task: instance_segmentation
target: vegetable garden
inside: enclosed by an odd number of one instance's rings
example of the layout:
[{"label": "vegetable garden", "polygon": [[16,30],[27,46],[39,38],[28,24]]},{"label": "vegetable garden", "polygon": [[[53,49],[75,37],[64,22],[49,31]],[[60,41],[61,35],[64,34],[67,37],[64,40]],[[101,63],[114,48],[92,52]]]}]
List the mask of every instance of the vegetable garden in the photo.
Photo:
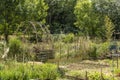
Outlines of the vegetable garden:
[{"label": "vegetable garden", "polygon": [[119,0],[61,0],[0,0],[0,80],[120,80],[120,41],[120,27],[119,23],[120,17],[120,7]]}]

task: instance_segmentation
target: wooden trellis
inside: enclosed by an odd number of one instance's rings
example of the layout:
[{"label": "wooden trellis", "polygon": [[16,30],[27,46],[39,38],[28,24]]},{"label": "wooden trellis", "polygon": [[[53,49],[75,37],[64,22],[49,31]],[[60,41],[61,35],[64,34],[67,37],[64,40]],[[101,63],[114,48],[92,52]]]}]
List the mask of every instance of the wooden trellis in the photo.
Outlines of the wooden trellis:
[{"label": "wooden trellis", "polygon": [[[33,49],[31,53],[36,53],[34,54],[35,56],[35,60],[43,61],[43,62],[52,57],[49,55],[51,54],[53,59],[54,55],[53,57],[54,53],[53,45],[52,42],[53,44],[52,35],[50,33],[50,31],[49,31],[47,26],[40,23],[41,22],[35,22],[29,21],[22,24],[26,24],[21,26],[23,27],[25,26],[24,30],[22,30],[20,36],[22,36],[23,42],[25,43],[29,43],[30,47],[32,43],[27,40],[29,38],[30,40],[30,35],[35,35],[35,38],[36,42],[34,47],[33,45]],[[42,39],[41,40],[43,41],[39,42],[38,39],[39,34],[40,36],[40,31],[36,28],[39,28],[40,29],[42,33],[42,38],[41,36]],[[21,27],[20,25],[14,34],[17,35],[18,35],[18,30],[19,32]],[[28,33],[31,32],[31,34]],[[27,23],[27,27],[26,25]],[[27,39],[26,37],[27,35]],[[48,45],[50,46],[47,46]],[[47,48],[48,47],[50,48]]]}]

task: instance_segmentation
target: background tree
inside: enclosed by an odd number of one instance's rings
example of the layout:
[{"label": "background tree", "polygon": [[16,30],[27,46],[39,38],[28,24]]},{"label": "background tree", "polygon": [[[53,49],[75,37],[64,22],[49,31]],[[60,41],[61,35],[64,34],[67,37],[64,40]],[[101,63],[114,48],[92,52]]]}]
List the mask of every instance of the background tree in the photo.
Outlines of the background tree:
[{"label": "background tree", "polygon": [[92,3],[94,3],[94,7],[96,10],[97,11],[102,14],[104,14],[108,16],[111,20],[115,26],[115,31],[116,31],[120,30],[120,21],[119,23],[120,19],[120,14],[119,16],[120,12],[120,1],[118,0],[92,0]]},{"label": "background tree", "polygon": [[69,33],[71,32],[76,33],[78,29],[79,28],[75,27],[74,22],[75,22],[74,7],[75,5],[77,0],[45,0],[49,7],[48,11],[47,22],[50,26],[51,33],[60,33],[62,31],[65,33]]},{"label": "background tree", "polygon": [[[1,21],[0,22],[1,22],[1,26],[0,26],[2,30],[1,30],[3,33],[5,37],[5,39],[8,43],[8,36],[10,33],[9,34],[10,30],[10,28],[14,23],[15,25],[15,16],[19,16],[17,15],[16,14],[16,9],[18,5],[20,2],[19,0],[0,0],[0,13],[1,11],[0,16]],[[21,1],[22,1],[23,0],[21,0]]]},{"label": "background tree", "polygon": [[0,33],[4,34],[5,38],[5,39],[8,43],[8,35],[13,33],[17,27],[21,22],[28,21],[35,21],[45,23],[45,17],[47,16],[47,12],[46,12],[48,8],[49,7],[45,4],[44,0],[0,0],[0,13],[1,11],[0,16],[0,28],[2,32]]},{"label": "background tree", "polygon": [[95,10],[91,1],[89,0],[83,0],[85,1],[81,0],[78,0],[76,5],[75,8],[74,12],[76,16],[76,20],[75,25],[79,28],[81,33],[83,33],[83,35],[90,36],[92,38],[97,37],[101,37],[105,34],[103,32],[104,30],[104,23],[103,18],[104,20],[104,15],[103,15],[99,13]]}]

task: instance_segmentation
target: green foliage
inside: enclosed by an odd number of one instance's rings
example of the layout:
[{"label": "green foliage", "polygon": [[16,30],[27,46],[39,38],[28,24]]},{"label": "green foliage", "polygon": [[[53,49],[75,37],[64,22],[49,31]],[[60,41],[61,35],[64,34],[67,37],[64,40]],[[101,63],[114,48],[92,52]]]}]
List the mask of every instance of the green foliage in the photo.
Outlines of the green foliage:
[{"label": "green foliage", "polygon": [[[115,72],[117,75],[120,74],[120,69],[115,69]],[[120,75],[119,76],[120,76]]]},{"label": "green foliage", "polygon": [[[23,10],[21,11],[25,14],[21,14],[25,16],[24,20],[26,20],[30,21],[28,20],[33,21],[39,21],[43,23],[45,23],[45,17],[47,16],[47,12],[48,6],[49,5],[45,4],[44,0],[32,0],[34,1],[29,0],[25,0],[24,4],[22,4]],[[25,12],[24,13],[24,11],[25,11]]]},{"label": "green foliage", "polygon": [[[62,31],[65,33],[69,33],[73,32],[74,33],[78,33],[82,35],[89,36],[92,38],[99,37],[104,39],[104,37],[111,38],[109,37],[113,34],[110,34],[109,35],[110,31],[112,32],[109,27],[104,28],[107,24],[105,23],[112,22],[109,24],[113,23],[115,27],[116,32],[117,31],[120,29],[119,25],[120,25],[119,21],[120,19],[120,11],[119,9],[120,7],[117,1],[118,0],[0,0],[0,34],[4,34],[5,40],[8,41],[8,36],[9,34],[13,34],[15,32],[19,25],[25,22],[30,22],[28,21],[36,22],[40,22],[44,24],[46,23],[51,26],[50,27],[51,33],[59,33]],[[109,17],[110,21],[104,23],[104,19],[106,15]],[[24,25],[22,30],[20,31],[19,32],[23,31],[23,29],[26,29],[26,26],[30,27],[29,26],[31,25],[25,25]],[[110,36],[106,36],[105,36],[105,34],[108,35]],[[40,29],[39,32],[41,32]],[[74,24],[75,21],[75,26]]]},{"label": "green foliage", "polygon": [[90,58],[95,59],[99,58],[103,59],[101,58],[106,58],[107,56],[108,55],[109,55],[110,42],[104,42],[102,43],[98,43],[100,44],[94,43],[92,43],[90,48],[89,49],[88,54]]},{"label": "green foliage", "polygon": [[91,73],[87,76],[89,76],[89,80],[90,80],[119,80],[115,78],[113,79],[113,77],[112,76],[106,75],[103,73],[102,74],[98,72],[94,72],[92,73]]},{"label": "green foliage", "polygon": [[104,15],[104,14],[108,16],[109,16],[109,17],[114,25],[115,25],[115,31],[116,31],[120,30],[120,22],[119,24],[120,16],[119,18],[120,14],[119,16],[120,10],[119,11],[120,6],[118,0],[90,0],[94,3],[94,7],[96,11]]},{"label": "green foliage", "polygon": [[74,24],[75,20],[75,16],[73,12],[74,12],[74,7],[76,3],[77,0],[46,0],[44,1],[48,4],[49,8],[48,11],[47,22],[50,26],[51,33],[60,33],[62,31],[65,33],[70,33],[71,32],[76,33],[77,31],[77,29]]},{"label": "green foliage", "polygon": [[[79,36],[75,37],[76,36],[72,37],[71,34],[69,38],[67,38],[67,41],[68,42],[67,45],[65,41],[64,41],[66,38],[66,36],[67,36],[69,35],[65,35],[64,36],[59,44],[58,43],[57,41],[55,44],[55,48],[57,49],[56,52],[56,58],[58,56],[62,56],[60,57],[64,58],[68,56],[72,58],[74,57],[78,57],[84,59],[86,59],[87,58],[88,60],[88,54],[91,49],[91,44],[92,42],[88,39],[90,38],[82,37],[77,37]],[[60,47],[61,45],[61,49],[60,51]],[[61,50],[61,55],[60,53]],[[70,41],[72,42],[69,42]]]},{"label": "green foliage", "polygon": [[[0,11],[1,12],[0,15],[0,24],[1,34],[4,34],[5,35],[5,39],[8,43],[8,38],[9,34],[13,34],[16,30],[19,27],[17,26],[21,24],[20,23],[27,21],[32,21],[44,23],[46,22],[45,19],[45,18],[47,15],[47,11],[48,7],[47,4],[45,4],[44,0],[32,0],[34,1],[30,0],[1,0],[0,3],[1,4]],[[26,28],[26,27],[27,26],[23,27]]]},{"label": "green foliage", "polygon": [[92,80],[97,80],[101,79],[101,77],[100,73],[94,72],[96,73],[89,74],[89,79]]},{"label": "green foliage", "polygon": [[109,41],[113,38],[112,37],[114,30],[114,26],[112,22],[111,21],[107,15],[105,18],[105,31],[106,35],[105,35],[107,39],[107,41]]},{"label": "green foliage", "polygon": [[89,50],[88,54],[90,58],[91,59],[95,59],[93,60],[97,59],[98,55],[97,57],[97,45],[93,43],[91,46],[91,48]]},{"label": "green foliage", "polygon": [[2,30],[1,31],[3,32],[1,33],[5,35],[5,39],[8,43],[8,36],[10,33],[10,32],[15,30],[15,27],[16,25],[20,19],[19,18],[19,14],[16,13],[18,13],[17,10],[18,12],[18,7],[17,9],[18,5],[22,2],[21,1],[25,2],[22,0],[1,0],[0,2],[1,6],[0,4],[1,8],[0,6],[0,13],[1,11],[0,16],[1,21],[0,22],[1,26],[0,26]]},{"label": "green foliage", "polygon": [[0,78],[2,80],[26,80],[35,79],[46,80],[50,79],[48,80],[55,80],[61,75],[58,73],[57,66],[53,64],[47,64],[37,65],[33,65],[25,64],[27,65],[21,64],[14,66],[14,69],[13,66],[6,69],[0,70],[0,75],[1,73]]},{"label": "green foliage", "polygon": [[22,42],[17,38],[11,38],[9,42],[9,46],[10,50],[9,52],[11,56],[19,55],[22,51]]},{"label": "green foliage", "polygon": [[105,34],[103,33],[104,31],[104,25],[103,27],[104,24],[103,23],[104,15],[99,14],[101,13],[96,12],[93,6],[93,3],[89,0],[78,0],[76,5],[75,8],[74,13],[76,17],[76,22],[75,23],[76,27],[78,27],[80,29],[81,33],[79,34],[84,33],[85,36],[90,36],[92,38],[97,37],[101,37]]},{"label": "green foliage", "polygon": [[70,33],[64,36],[66,37],[63,39],[63,42],[68,43],[73,42],[74,38],[74,34],[72,33]]},{"label": "green foliage", "polygon": [[94,43],[93,42],[89,51],[89,56],[93,59],[101,58],[105,58],[109,53],[110,42],[109,44],[109,42],[106,42],[102,43],[98,43],[100,44]]},{"label": "green foliage", "polygon": [[[103,73],[102,74],[99,72],[88,72],[88,75],[87,76],[89,80],[113,80],[112,76],[107,75]],[[86,75],[84,71],[70,71],[67,73],[70,77],[71,76],[79,78],[84,79]],[[118,80],[116,78],[113,79]]]},{"label": "green foliage", "polygon": [[0,65],[0,70],[4,69],[4,66],[1,62]]},{"label": "green foliage", "polygon": [[1,42],[0,45],[0,59],[2,56],[4,51],[4,47],[5,47],[3,42]]},{"label": "green foliage", "polygon": [[105,43],[98,44],[97,51],[97,56],[99,57],[103,57],[104,58],[107,54],[108,56],[110,44],[109,42],[103,42]]},{"label": "green foliage", "polygon": [[[82,59],[95,59],[93,60],[97,59],[100,59],[107,58],[107,56],[111,53],[109,52],[110,46],[111,43],[109,42],[102,42],[96,43],[89,39],[89,36],[88,38],[82,37],[75,37],[74,35],[73,39],[72,37],[71,39],[67,37],[66,39],[66,35],[65,35],[60,38],[62,38],[59,44],[58,43],[57,41],[54,45],[54,46],[56,50],[55,52],[56,54],[56,58],[60,57],[61,56],[61,58],[65,58],[65,57],[69,56],[69,58],[73,58],[74,57],[78,58],[78,57]],[[72,39],[72,41],[72,42],[66,44],[66,41],[67,41],[68,42]],[[60,51],[60,47],[61,45],[61,49]],[[63,40],[67,40],[65,41]],[[60,53],[61,50],[61,54]]]}]

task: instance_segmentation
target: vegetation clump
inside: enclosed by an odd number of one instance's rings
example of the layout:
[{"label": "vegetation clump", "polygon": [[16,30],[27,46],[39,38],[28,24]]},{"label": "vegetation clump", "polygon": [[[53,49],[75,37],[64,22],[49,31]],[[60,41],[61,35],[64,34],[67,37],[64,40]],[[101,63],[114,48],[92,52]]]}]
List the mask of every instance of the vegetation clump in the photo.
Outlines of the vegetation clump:
[{"label": "vegetation clump", "polygon": [[5,64],[6,68],[1,69],[0,72],[1,76],[0,74],[0,80],[26,80],[35,79],[46,80],[50,79],[48,80],[56,80],[59,76],[60,78],[60,73],[59,73],[56,65],[50,64],[40,64],[42,65],[36,64],[35,65],[29,64],[22,64],[17,63],[17,64],[13,66],[15,67],[11,66],[12,67],[6,67],[9,66],[10,65],[6,65]]}]

